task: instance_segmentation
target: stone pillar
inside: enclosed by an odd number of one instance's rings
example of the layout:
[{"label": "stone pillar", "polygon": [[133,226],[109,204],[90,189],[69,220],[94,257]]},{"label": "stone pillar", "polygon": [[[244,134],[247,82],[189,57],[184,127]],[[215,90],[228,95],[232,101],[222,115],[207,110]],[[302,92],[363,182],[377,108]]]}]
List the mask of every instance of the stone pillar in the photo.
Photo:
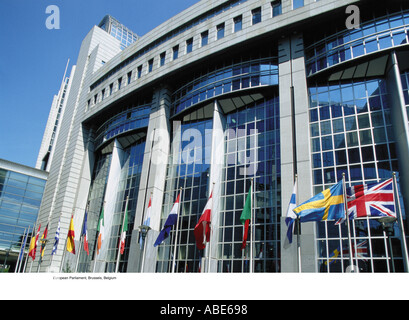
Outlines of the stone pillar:
[{"label": "stone pillar", "polygon": [[140,241],[139,228],[143,223],[150,196],[152,198],[152,202],[150,226],[151,230],[148,233],[145,243],[146,247],[143,272],[155,272],[157,249],[153,245],[160,230],[160,223],[168,161],[170,153],[170,137],[171,127],[169,119],[169,115],[171,103],[171,92],[166,86],[158,89],[154,92],[148,130],[142,172],[138,194],[138,200],[130,249],[127,272],[140,272],[142,255]]},{"label": "stone pillar", "polygon": [[[295,236],[292,245],[284,247],[287,230],[285,219],[293,188],[295,174],[300,172],[298,183],[298,203],[308,200],[312,195],[312,180],[309,137],[310,137],[309,122],[309,103],[306,76],[303,39],[302,34],[296,34],[282,39],[279,43],[279,86],[280,108],[280,127],[285,130],[280,131],[281,141],[281,186],[282,190],[281,251],[281,272],[298,272],[297,241]],[[315,237],[316,229],[315,223],[307,223],[302,225],[301,244],[301,258],[302,272],[317,272]]]}]

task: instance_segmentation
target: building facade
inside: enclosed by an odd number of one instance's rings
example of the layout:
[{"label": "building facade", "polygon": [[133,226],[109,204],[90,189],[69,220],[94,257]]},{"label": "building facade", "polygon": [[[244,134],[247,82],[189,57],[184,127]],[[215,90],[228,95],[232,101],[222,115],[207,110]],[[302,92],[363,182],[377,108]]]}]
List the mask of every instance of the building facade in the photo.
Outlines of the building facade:
[{"label": "building facade", "polygon": [[[22,261],[21,267],[18,269],[23,270],[23,265],[27,262],[28,245],[35,227],[47,178],[46,172],[12,162],[6,160],[0,159],[0,262],[2,271],[15,272],[18,261]],[[24,252],[23,259],[19,258],[20,252]]]},{"label": "building facade", "polygon": [[[254,191],[253,271],[258,272],[298,272],[297,245],[285,246],[286,225],[284,221],[296,174],[298,178],[298,199],[300,203],[334,184],[345,175],[347,186],[382,181],[397,171],[402,212],[406,227],[404,208],[408,206],[409,178],[406,168],[409,158],[408,117],[409,95],[408,50],[409,6],[405,1],[309,0],[202,0],[124,48],[121,41],[96,25],[83,40],[59,129],[53,148],[54,155],[49,165],[49,176],[38,222],[51,225],[49,234],[54,234],[60,224],[60,245],[55,255],[51,255],[52,246],[47,246],[40,271],[116,272],[169,272],[175,267],[176,272],[249,272],[249,249],[241,250],[243,231],[240,217],[251,183]],[[362,272],[400,272],[406,270],[403,235],[396,223],[389,234],[376,219],[365,218],[352,222],[351,240],[363,253],[353,259]],[[346,225],[334,226],[333,222],[303,223],[300,235],[302,272],[344,272],[350,267],[347,249],[348,235]],[[211,193],[213,199],[211,245],[204,250],[197,249],[193,231]],[[157,248],[153,245],[180,191],[181,195],[179,229]],[[74,256],[64,250],[71,217],[74,221],[76,245],[79,249],[86,212],[89,254],[81,249]],[[118,244],[126,206],[129,214],[124,254],[118,255]],[[359,11],[359,28],[347,28],[347,8],[353,4]],[[151,199],[150,230],[144,238],[140,232]],[[103,211],[104,237],[100,250],[96,250],[99,221]]]}]

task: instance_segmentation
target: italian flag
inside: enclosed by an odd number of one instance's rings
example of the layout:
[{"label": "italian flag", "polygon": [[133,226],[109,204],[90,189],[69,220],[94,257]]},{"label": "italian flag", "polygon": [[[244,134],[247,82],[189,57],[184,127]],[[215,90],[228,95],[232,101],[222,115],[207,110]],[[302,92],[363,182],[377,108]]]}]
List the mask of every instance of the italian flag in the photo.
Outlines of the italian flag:
[{"label": "italian flag", "polygon": [[244,232],[243,237],[242,250],[245,249],[247,241],[248,235],[249,224],[251,219],[252,203],[251,204],[252,200],[251,201],[252,195],[252,186],[250,186],[250,189],[246,199],[245,205],[242,213],[240,219],[241,222],[244,226]]},{"label": "italian flag", "polygon": [[104,208],[103,206],[101,213],[99,221],[97,230],[98,234],[97,243],[97,254],[99,254],[101,248],[104,235]]},{"label": "italian flag", "polygon": [[128,230],[128,199],[127,199],[124,216],[123,223],[121,231],[120,242],[120,254],[122,255],[124,253],[125,245],[126,234]]}]

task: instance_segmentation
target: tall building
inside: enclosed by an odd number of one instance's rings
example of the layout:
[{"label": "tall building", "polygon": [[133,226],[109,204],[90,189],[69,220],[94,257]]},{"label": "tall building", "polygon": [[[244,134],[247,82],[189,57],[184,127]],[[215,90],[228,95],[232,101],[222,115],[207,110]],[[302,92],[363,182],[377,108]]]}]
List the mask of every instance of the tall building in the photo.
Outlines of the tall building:
[{"label": "tall building", "polygon": [[[49,166],[49,176],[38,220],[50,226],[49,234],[54,234],[60,221],[60,243],[56,254],[51,256],[52,246],[47,246],[40,272],[58,272],[62,270],[86,272],[170,272],[175,267],[175,272],[250,272],[249,253],[253,252],[255,272],[297,272],[299,264],[296,244],[287,247],[285,218],[296,175],[298,180],[298,202],[303,202],[345,178],[347,186],[384,181],[397,172],[402,216],[406,227],[405,207],[409,207],[409,176],[406,169],[409,158],[408,118],[409,96],[408,34],[409,22],[409,4],[405,1],[329,0],[202,0],[151,31],[124,49],[121,41],[96,25],[82,42],[58,135],[53,145],[54,154]],[[335,225],[333,221],[301,224],[300,241],[301,272],[344,272],[350,269],[349,239],[358,253],[353,260],[362,272],[399,272],[406,270],[403,235],[397,222],[387,231],[378,219],[369,217],[351,221],[351,234],[345,224]],[[211,192],[213,197],[211,245],[204,250],[197,249],[193,232]],[[243,226],[239,220],[252,182],[254,193],[254,225],[252,249],[242,250]],[[172,231],[169,238],[157,247],[153,245],[170,212],[181,191],[178,233]],[[66,252],[65,247],[71,217],[74,222],[76,255]],[[123,254],[118,254],[118,245],[126,208],[128,213],[128,230]],[[87,218],[89,256],[81,247],[80,237],[86,212]],[[101,249],[97,252],[98,221],[104,212],[104,236]],[[144,240],[140,233],[151,198],[150,228]],[[355,28],[346,25],[350,4],[359,18]]]},{"label": "tall building", "polygon": [[[18,261],[24,262],[19,270],[23,270],[23,266],[26,262],[28,245],[35,227],[47,178],[47,173],[43,171],[5,160],[0,159],[0,271],[14,272]],[[23,261],[19,257],[22,247],[24,247]],[[26,235],[28,240],[25,243]]]},{"label": "tall building", "polygon": [[117,39],[121,42],[121,48],[124,49],[130,45],[138,40],[138,35],[136,34],[110,15],[106,15],[103,19],[98,26]]}]

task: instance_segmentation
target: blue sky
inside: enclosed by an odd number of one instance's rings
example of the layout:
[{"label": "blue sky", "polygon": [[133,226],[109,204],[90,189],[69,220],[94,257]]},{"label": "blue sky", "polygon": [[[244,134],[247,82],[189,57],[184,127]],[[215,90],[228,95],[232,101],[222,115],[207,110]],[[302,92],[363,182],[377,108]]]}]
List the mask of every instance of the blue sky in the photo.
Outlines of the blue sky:
[{"label": "blue sky", "polygon": [[[106,14],[110,14],[136,33],[141,36],[188,7],[198,2],[198,0],[157,0],[153,1],[137,0],[15,0],[1,0],[0,21],[0,98],[0,158],[34,167],[53,98],[58,92],[68,59],[70,59],[70,67],[76,62],[81,42],[94,25],[98,24]],[[45,23],[48,16],[45,9],[50,5],[57,5],[60,10],[60,30],[47,30]]]}]

